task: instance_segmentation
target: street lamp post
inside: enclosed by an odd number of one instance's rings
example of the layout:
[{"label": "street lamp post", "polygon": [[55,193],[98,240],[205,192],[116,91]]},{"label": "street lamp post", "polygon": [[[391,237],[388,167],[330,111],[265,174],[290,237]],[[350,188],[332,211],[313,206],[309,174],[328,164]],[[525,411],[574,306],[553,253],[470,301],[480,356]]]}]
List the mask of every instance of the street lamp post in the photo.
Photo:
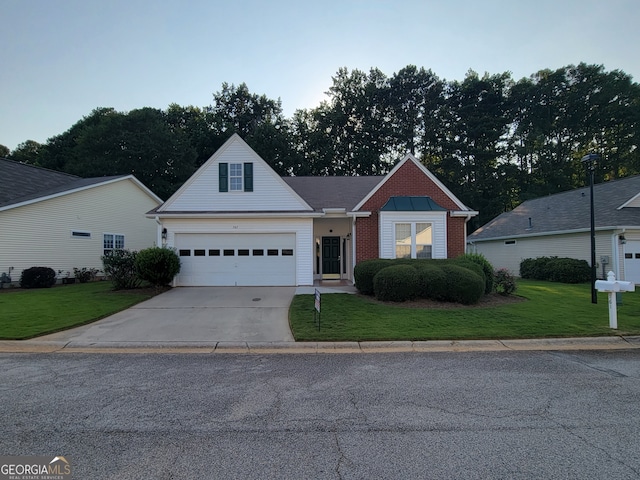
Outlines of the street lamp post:
[{"label": "street lamp post", "polygon": [[588,154],[581,158],[581,162],[585,164],[589,172],[590,182],[590,220],[591,252],[591,296],[593,304],[597,304],[597,291],[595,287],[596,277],[596,257],[595,252],[596,248],[595,235],[595,224],[594,201],[594,179],[595,161],[600,158],[598,154],[592,154]]}]

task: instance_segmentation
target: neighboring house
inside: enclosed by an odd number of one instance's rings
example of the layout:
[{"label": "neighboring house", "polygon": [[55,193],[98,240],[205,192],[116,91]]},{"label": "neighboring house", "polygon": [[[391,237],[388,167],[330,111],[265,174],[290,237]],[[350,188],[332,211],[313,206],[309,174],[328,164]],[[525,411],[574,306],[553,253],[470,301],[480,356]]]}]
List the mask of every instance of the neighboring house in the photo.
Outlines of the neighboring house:
[{"label": "neighboring house", "polygon": [[73,268],[102,268],[101,256],[107,251],[123,248],[135,250],[153,246],[156,238],[156,226],[154,221],[145,217],[146,212],[163,202],[132,175],[94,178],[83,178],[0,158],[0,273],[10,273],[13,282],[18,282],[23,269],[35,266],[49,267],[62,272],[59,277],[65,277],[68,271],[73,278]]},{"label": "neighboring house", "polygon": [[[502,214],[471,234],[468,239],[469,251],[483,254],[495,268],[506,268],[518,276],[520,262],[524,259],[545,256],[567,257],[585,260],[591,264],[590,207],[590,188],[586,187],[575,190],[526,201],[513,210]],[[640,175],[594,185],[594,204],[596,235],[596,259],[598,276],[605,278],[608,271],[613,271],[617,278],[640,283]]]},{"label": "neighboring house", "polygon": [[340,279],[352,281],[354,264],[365,259],[405,257],[441,258],[454,257],[465,252],[466,222],[477,213],[466,207],[430,172],[409,154],[386,176],[326,177],[281,177],[237,135],[233,135],[170,199],[147,215],[158,222],[158,241],[177,249],[181,262],[181,271],[174,281],[175,286],[233,285],[310,285],[321,279]]}]

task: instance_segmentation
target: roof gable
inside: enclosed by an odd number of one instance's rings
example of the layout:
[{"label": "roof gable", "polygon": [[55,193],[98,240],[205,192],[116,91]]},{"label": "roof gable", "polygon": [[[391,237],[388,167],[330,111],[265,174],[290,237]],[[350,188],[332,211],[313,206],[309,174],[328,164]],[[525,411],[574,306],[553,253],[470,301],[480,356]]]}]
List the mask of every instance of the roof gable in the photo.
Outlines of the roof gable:
[{"label": "roof gable", "polygon": [[[389,183],[394,181],[395,178],[406,176],[409,182],[415,182],[415,173],[424,175],[435,191],[427,191],[415,192],[418,196],[428,195],[432,197],[439,197],[436,201],[449,210],[457,210],[469,212],[469,214],[477,214],[463,204],[438,178],[423,165],[411,154],[407,154],[354,208],[355,212],[366,206],[368,201]],[[398,181],[398,186],[391,195],[396,195],[406,193],[412,194],[412,192],[402,191],[401,184],[406,183],[403,181]],[[424,182],[419,182],[423,191],[427,188]],[[381,201],[386,202],[388,196]]]},{"label": "roof gable", "polygon": [[22,201],[19,199],[36,198],[55,190],[64,190],[66,186],[80,179],[80,177],[14,161],[8,159],[0,158],[0,206],[6,206]]},{"label": "roof gable", "polygon": [[[542,235],[590,229],[590,195],[589,186],[578,189],[526,201],[511,211],[503,213],[471,234],[469,239],[473,241],[482,241],[512,237]],[[640,210],[631,207],[637,205],[637,199],[640,192],[640,175],[594,185],[594,212],[596,228],[601,229],[620,227],[640,227]]]},{"label": "roof gable", "polygon": [[24,164],[6,159],[0,159],[0,211],[7,210],[65,195],[107,184],[124,180],[131,181],[147,195],[159,204],[162,200],[132,175],[124,175],[104,177],[83,178],[73,175]]},{"label": "roof gable", "polygon": [[[192,212],[236,212],[313,211],[312,207],[292,188],[236,133],[229,139],[156,211],[169,213]],[[220,163],[253,163],[253,192],[240,191],[219,192],[219,167]]]}]

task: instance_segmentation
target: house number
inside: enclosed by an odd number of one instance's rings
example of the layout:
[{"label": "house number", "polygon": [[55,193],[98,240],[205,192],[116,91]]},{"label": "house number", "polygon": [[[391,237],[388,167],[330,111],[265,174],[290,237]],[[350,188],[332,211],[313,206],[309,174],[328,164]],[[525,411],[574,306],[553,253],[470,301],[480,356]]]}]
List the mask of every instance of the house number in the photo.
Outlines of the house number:
[{"label": "house number", "polygon": [[232,229],[233,227],[233,229],[237,229],[240,227],[237,225],[233,225]]}]

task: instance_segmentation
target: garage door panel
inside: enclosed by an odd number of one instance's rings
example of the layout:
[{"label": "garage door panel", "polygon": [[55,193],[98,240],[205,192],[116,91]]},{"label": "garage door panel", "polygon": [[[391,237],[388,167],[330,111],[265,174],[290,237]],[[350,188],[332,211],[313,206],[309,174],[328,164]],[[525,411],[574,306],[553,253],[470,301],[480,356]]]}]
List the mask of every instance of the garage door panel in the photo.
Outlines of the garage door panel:
[{"label": "garage door panel", "polygon": [[179,286],[254,286],[267,285],[282,286],[295,285],[296,271],[295,246],[295,234],[176,234],[176,247],[179,251],[181,263],[181,271],[176,280]]}]

